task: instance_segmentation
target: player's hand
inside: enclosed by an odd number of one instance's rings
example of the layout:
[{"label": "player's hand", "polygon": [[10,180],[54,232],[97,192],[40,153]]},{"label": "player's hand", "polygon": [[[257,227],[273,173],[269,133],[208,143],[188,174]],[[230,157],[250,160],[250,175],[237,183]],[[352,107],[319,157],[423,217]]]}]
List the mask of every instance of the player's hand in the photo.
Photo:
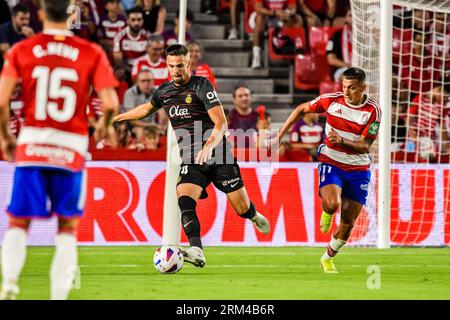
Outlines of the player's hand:
[{"label": "player's hand", "polygon": [[212,158],[212,152],[211,148],[207,147],[203,147],[198,154],[196,158],[196,164],[202,165],[208,161]]},{"label": "player's hand", "polygon": [[113,147],[117,147],[118,143],[117,135],[116,134],[113,126],[107,126],[106,128],[102,122],[104,121],[99,121],[95,129],[93,136],[94,136],[94,140],[96,143],[103,139],[104,139],[108,140]]},{"label": "player's hand", "polygon": [[10,135],[5,138],[1,139],[0,140],[1,149],[3,154],[3,158],[7,161],[11,162],[14,161],[15,157],[16,141],[15,137],[11,135]]},{"label": "player's hand", "polygon": [[31,28],[27,26],[23,26],[21,29],[22,34],[23,34],[27,37],[29,37],[35,35],[35,34],[32,28]]},{"label": "player's hand", "polygon": [[332,129],[330,130],[327,136],[327,137],[329,141],[332,145],[337,145],[342,143],[343,142],[343,138],[335,131]]}]

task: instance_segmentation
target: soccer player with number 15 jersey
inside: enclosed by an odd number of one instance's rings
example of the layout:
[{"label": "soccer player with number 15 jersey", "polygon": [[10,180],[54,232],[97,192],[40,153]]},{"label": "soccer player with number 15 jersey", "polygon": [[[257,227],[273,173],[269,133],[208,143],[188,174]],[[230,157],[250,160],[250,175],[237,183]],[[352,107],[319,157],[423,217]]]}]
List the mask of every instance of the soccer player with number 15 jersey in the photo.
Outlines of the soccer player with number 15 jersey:
[{"label": "soccer player with number 15 jersey", "polygon": [[[119,104],[114,88],[117,84],[106,56],[100,47],[73,35],[67,28],[69,0],[41,0],[44,32],[17,44],[7,53],[4,68],[0,78],[0,140],[4,158],[10,161],[15,159],[16,163],[11,199],[7,212],[9,216],[9,227],[4,236],[2,248],[2,278],[1,299],[15,299],[19,293],[18,280],[26,258],[27,232],[32,219],[47,219],[54,215],[58,216],[58,232],[55,239],[55,251],[50,273],[51,299],[67,299],[77,268],[76,234],[80,218],[83,214],[86,190],[86,177],[84,171],[84,161],[88,146],[88,127],[86,108],[92,87],[96,90],[104,107],[104,117],[99,121],[94,134],[97,139],[115,136],[111,121],[118,110]],[[17,143],[8,130],[9,100],[18,79],[22,80],[25,119]]]}]

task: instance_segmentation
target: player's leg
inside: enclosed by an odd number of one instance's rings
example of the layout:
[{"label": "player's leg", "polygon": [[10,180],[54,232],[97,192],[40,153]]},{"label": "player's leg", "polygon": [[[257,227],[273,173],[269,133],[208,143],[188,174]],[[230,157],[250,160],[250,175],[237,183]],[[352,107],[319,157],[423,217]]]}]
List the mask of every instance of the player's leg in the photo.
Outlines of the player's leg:
[{"label": "player's leg", "polygon": [[250,200],[245,187],[241,187],[240,189],[227,193],[227,197],[236,213],[241,217],[247,219],[251,220],[257,230],[258,230],[262,233],[267,234],[270,232],[270,224],[266,218],[260,213],[256,211],[254,204]]},{"label": "player's leg", "polygon": [[270,231],[270,225],[267,219],[255,209],[255,207],[249,198],[243,182],[239,166],[234,157],[230,157],[225,164],[215,165],[213,168],[213,173],[211,179],[216,188],[227,194],[227,197],[235,211],[242,218],[250,219],[258,230],[267,235]]},{"label": "player's leg", "polygon": [[319,193],[322,199],[322,207],[323,211],[321,216],[320,225],[321,232],[325,234],[329,232],[333,220],[333,216],[336,211],[340,209],[341,204],[342,184],[341,173],[339,169],[333,166],[324,164],[319,164]]},{"label": "player's leg", "polygon": [[203,247],[200,235],[201,228],[196,209],[197,203],[200,198],[206,198],[208,194],[203,190],[209,185],[210,181],[204,167],[197,165],[182,165],[180,169],[179,180],[177,187],[177,193],[178,203],[181,213],[181,221],[183,229],[188,239],[191,248],[185,249],[181,248],[184,256],[184,260],[198,267],[202,267],[205,265],[206,261],[203,251]]},{"label": "player's leg", "polygon": [[27,233],[31,220],[27,219],[10,217],[8,230],[5,233],[2,246],[2,257],[1,261],[2,273],[2,286],[0,296],[0,300],[15,300],[19,292],[18,281],[26,259],[26,251]]},{"label": "player's leg", "polygon": [[55,251],[52,262],[50,272],[50,298],[53,300],[64,300],[68,298],[74,278],[78,269],[77,264],[78,257],[77,252],[77,233],[80,219],[83,213],[85,205],[86,185],[86,176],[84,172],[80,172],[74,173],[62,170],[53,170],[49,186],[49,195],[52,207],[51,212],[58,215],[58,231],[55,240]]},{"label": "player's leg", "polygon": [[265,30],[267,20],[266,16],[261,14],[257,14],[255,20],[255,25],[253,33],[253,58],[251,67],[253,68],[257,68],[261,67],[261,59],[262,37]]},{"label": "player's leg", "polygon": [[46,207],[46,180],[45,173],[40,169],[24,167],[17,167],[14,174],[14,181],[12,189],[11,200],[7,210],[10,218],[9,227],[4,236],[2,247],[2,257],[1,261],[2,267],[2,290],[0,298],[5,299],[15,299],[19,292],[18,281],[26,259],[26,250],[27,232],[31,219],[35,217],[42,218],[48,217],[48,213]]},{"label": "player's leg", "polygon": [[330,273],[336,273],[337,271],[334,265],[333,259],[337,254],[342,247],[346,244],[350,236],[353,227],[363,207],[363,206],[360,202],[356,201],[343,197],[342,200],[341,213],[341,217],[339,225],[333,233],[331,240],[328,245],[327,249],[321,258],[321,262],[325,272]]}]

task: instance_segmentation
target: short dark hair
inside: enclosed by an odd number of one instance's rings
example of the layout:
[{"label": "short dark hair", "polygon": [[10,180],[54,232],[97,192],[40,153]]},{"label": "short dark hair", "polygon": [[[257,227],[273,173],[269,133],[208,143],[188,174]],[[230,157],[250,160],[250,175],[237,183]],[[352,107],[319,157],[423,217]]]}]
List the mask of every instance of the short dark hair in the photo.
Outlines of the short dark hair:
[{"label": "short dark hair", "polygon": [[240,88],[244,88],[250,91],[251,94],[252,92],[248,86],[244,84],[239,84],[235,86],[233,90],[233,91],[232,95],[234,99],[236,95],[236,91]]},{"label": "short dark hair", "polygon": [[43,9],[48,20],[52,21],[53,22],[62,22],[66,21],[69,15],[68,10],[71,1],[69,0],[41,0],[41,5]]},{"label": "short dark hair", "polygon": [[12,8],[11,13],[12,16],[16,16],[19,12],[26,13],[30,13],[30,11],[28,7],[24,5],[19,3]]},{"label": "short dark hair", "polygon": [[345,78],[349,80],[356,80],[359,82],[364,82],[366,78],[365,72],[360,68],[356,67],[351,67],[344,71],[343,76]]},{"label": "short dark hair", "polygon": [[[191,10],[187,9],[186,12],[186,20],[192,23],[193,21],[194,23],[195,17],[194,19],[194,14]],[[175,17],[176,18],[178,19],[180,14],[180,10],[177,10]]]},{"label": "short dark hair", "polygon": [[189,52],[185,45],[179,44],[173,44],[169,46],[166,51],[166,56],[170,56],[168,55],[175,56],[187,56]]},{"label": "short dark hair", "polygon": [[139,13],[143,15],[144,15],[143,9],[140,7],[136,6],[134,7],[129,10],[128,10],[127,14],[128,12],[128,16],[129,16],[133,13]]}]

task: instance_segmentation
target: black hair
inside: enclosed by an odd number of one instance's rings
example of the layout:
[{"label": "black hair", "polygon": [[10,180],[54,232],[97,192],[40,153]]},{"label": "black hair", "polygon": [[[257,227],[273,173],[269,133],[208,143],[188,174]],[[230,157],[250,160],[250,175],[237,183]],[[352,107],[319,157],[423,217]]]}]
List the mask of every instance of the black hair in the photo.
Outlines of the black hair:
[{"label": "black hair", "polygon": [[69,15],[68,10],[71,1],[69,0],[41,0],[41,5],[43,9],[48,20],[52,21],[53,22],[64,22],[68,19]]},{"label": "black hair", "polygon": [[174,45],[170,45],[166,50],[166,56],[170,56],[168,55],[175,56],[187,56],[189,52],[185,45],[179,44],[172,44]]},{"label": "black hair", "polygon": [[12,16],[16,16],[19,12],[26,13],[30,13],[30,11],[28,7],[24,5],[19,3],[12,8],[11,13]]},{"label": "black hair", "polygon": [[[194,19],[194,14],[191,10],[187,9],[186,12],[186,20],[192,23],[193,21],[194,23],[195,17]],[[175,17],[176,18],[178,19],[179,17],[180,12],[181,11],[177,10]]]},{"label": "black hair", "polygon": [[359,82],[364,82],[366,78],[365,72],[360,68],[356,67],[351,67],[344,71],[343,76],[345,78],[349,80],[356,80]]},{"label": "black hair", "polygon": [[128,16],[129,16],[133,13],[138,13],[142,14],[143,17],[144,14],[143,9],[140,7],[136,6],[134,7],[127,11],[129,12],[127,12]]}]

